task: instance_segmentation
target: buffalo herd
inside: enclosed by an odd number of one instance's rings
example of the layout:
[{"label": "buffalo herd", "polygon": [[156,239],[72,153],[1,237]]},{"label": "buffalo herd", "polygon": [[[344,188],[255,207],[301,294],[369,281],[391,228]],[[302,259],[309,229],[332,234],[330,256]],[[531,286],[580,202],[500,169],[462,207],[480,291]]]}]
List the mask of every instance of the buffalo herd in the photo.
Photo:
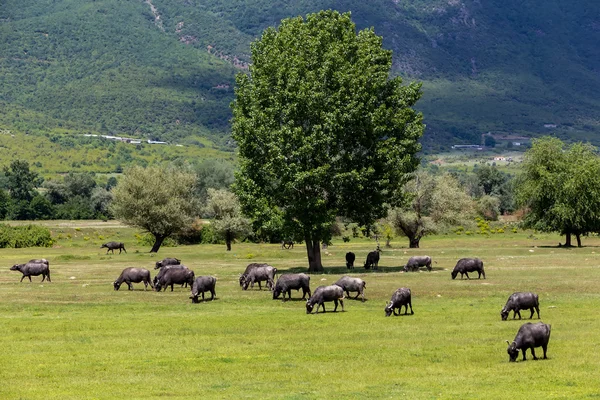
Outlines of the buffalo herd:
[{"label": "buffalo herd", "polygon": [[[365,301],[366,282],[361,278],[344,276],[332,285],[317,287],[313,293],[310,288],[310,276],[303,273],[292,273],[282,274],[276,280],[277,268],[264,263],[250,263],[239,277],[239,283],[243,290],[252,289],[256,283],[261,291],[263,282],[272,293],[273,299],[278,299],[281,295],[283,302],[292,298],[292,290],[302,290],[302,300],[306,300],[306,313],[310,314],[322,308],[325,314],[325,302],[334,302],[334,313],[340,304],[344,312],[344,299],[350,296],[350,291],[357,294],[352,298]],[[200,295],[204,302],[206,291],[211,294],[210,301],[216,298],[216,278],[209,276],[197,276],[177,258],[166,258],[155,263],[155,269],[160,269],[152,281],[149,269],[131,267],[125,268],[113,283],[114,290],[119,290],[122,284],[126,283],[129,290],[133,290],[133,283],[144,283],[144,291],[149,286],[158,292],[170,286],[173,292],[174,285],[189,286],[191,290],[190,300],[198,304]],[[542,322],[536,324],[528,323],[521,326],[514,340],[508,343],[509,362],[516,361],[520,351],[526,361],[526,351],[530,348],[533,359],[537,359],[534,348],[542,347],[544,360],[546,356],[551,326]],[[540,320],[539,299],[537,294],[530,292],[514,292],[508,299],[500,314],[502,321],[507,320],[512,310],[514,319],[521,318],[520,310],[530,310],[530,320],[536,312]],[[404,306],[404,315],[414,314],[410,289],[402,286],[394,292],[384,309],[386,317],[393,315],[400,316]],[[26,278],[42,275],[42,283],[46,280],[50,281],[50,265],[47,259],[33,259],[23,264],[15,264],[10,270],[22,272],[21,282]],[[461,258],[450,274],[453,280],[459,275],[470,280],[469,273],[478,272],[478,278],[486,278],[482,260],[476,258]],[[414,272],[423,267],[432,272],[432,259],[428,256],[412,256],[403,268],[404,272]],[[365,269],[377,269],[381,251],[378,249],[368,253],[364,266]],[[109,242],[101,246],[109,251],[117,249],[126,251],[123,243]],[[345,255],[347,268],[353,269],[356,256],[351,251]]]}]

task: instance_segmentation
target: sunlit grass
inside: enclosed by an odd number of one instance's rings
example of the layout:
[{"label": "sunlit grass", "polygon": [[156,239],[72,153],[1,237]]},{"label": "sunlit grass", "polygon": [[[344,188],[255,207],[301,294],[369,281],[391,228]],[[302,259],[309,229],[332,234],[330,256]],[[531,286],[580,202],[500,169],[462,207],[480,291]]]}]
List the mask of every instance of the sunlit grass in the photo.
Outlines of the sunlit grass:
[{"label": "sunlit grass", "polygon": [[[379,272],[366,272],[360,266],[375,243],[364,239],[344,243],[336,241],[323,254],[326,274],[311,276],[311,288],[335,282],[346,271],[343,256],[348,250],[357,253],[357,268],[351,273],[366,280],[366,302],[345,300],[345,312],[307,315],[299,293],[293,292],[293,301],[272,300],[270,291],[240,290],[237,277],[249,262],[265,261],[286,272],[306,269],[305,247],[299,243],[294,250],[281,250],[278,244],[235,244],[229,254],[221,244],[164,248],[154,257],[133,241],[134,230],[122,227],[73,226],[50,228],[72,238],[58,240],[58,247],[49,249],[0,249],[0,345],[2,349],[0,398],[112,399],[117,398],[380,398],[583,398],[600,396],[596,375],[600,365],[596,352],[600,339],[600,320],[597,316],[600,300],[600,239],[588,238],[583,249],[554,248],[560,238],[551,235],[505,234],[488,238],[447,235],[423,239],[422,249],[406,249],[406,239],[396,239],[393,249],[383,249]],[[111,284],[124,267],[137,266],[151,269],[156,259],[175,255],[199,275],[217,276],[217,300],[191,305],[188,288],[158,293],[143,290],[143,284],[134,284],[135,291],[114,291]],[[510,293],[521,290],[539,293],[542,320],[553,325],[547,360],[509,363],[504,340],[513,340],[521,321],[501,321],[499,313]],[[8,270],[11,264],[42,256],[50,260],[53,282],[18,283],[21,274]],[[472,255],[484,259],[487,280],[450,280],[450,271],[458,258]],[[412,288],[414,315],[385,318],[383,308],[396,288],[403,286]],[[437,261],[433,272],[407,273],[398,272],[410,255],[427,254]],[[99,235],[126,242],[128,253],[113,256],[98,247]]]}]

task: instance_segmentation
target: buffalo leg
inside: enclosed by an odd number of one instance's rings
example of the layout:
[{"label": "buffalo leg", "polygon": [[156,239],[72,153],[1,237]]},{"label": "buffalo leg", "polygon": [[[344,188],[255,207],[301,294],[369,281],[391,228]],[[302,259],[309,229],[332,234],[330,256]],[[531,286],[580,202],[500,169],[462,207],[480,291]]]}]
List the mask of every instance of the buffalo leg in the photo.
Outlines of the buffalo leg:
[{"label": "buffalo leg", "polygon": [[[538,319],[540,319],[539,307],[537,306],[535,306],[535,310],[537,311]],[[532,311],[532,317],[533,315],[533,309]]]},{"label": "buffalo leg", "polygon": [[543,353],[543,359],[547,359],[546,353],[547,351],[547,343],[546,345],[542,345]]},{"label": "buffalo leg", "polygon": [[408,303],[408,304],[410,307],[411,311],[411,315],[414,315],[414,311],[413,311],[411,302]]},{"label": "buffalo leg", "polygon": [[[522,319],[521,313],[520,312],[520,308],[519,310],[518,308],[514,310],[514,317],[517,315],[518,315],[520,320]],[[516,318],[512,318],[514,319]]]},{"label": "buffalo leg", "polygon": [[[526,353],[527,349],[525,348],[522,349],[523,357],[523,361],[526,361]],[[532,349],[533,351],[533,348]]]},{"label": "buffalo leg", "polygon": [[535,354],[534,348],[532,346],[531,350],[532,356],[534,360],[537,360],[538,359]]},{"label": "buffalo leg", "polygon": [[342,309],[342,312],[344,312],[344,304],[342,299],[339,300],[339,301],[341,305]]},{"label": "buffalo leg", "polygon": [[22,281],[25,277],[25,275],[23,275],[20,281],[21,283]]},{"label": "buffalo leg", "polygon": [[[396,309],[395,307],[393,308],[392,309],[394,316],[398,316],[400,315],[397,311],[396,313]],[[401,313],[401,308],[400,311]]]},{"label": "buffalo leg", "polygon": [[532,319],[534,314],[534,308],[531,308],[530,310],[531,314],[530,315],[530,319]]},{"label": "buffalo leg", "polygon": [[336,298],[334,301],[335,306],[333,312],[336,312],[338,305],[338,301]]},{"label": "buffalo leg", "polygon": [[216,294],[214,289],[212,289],[211,292],[211,301],[214,299]]},{"label": "buffalo leg", "polygon": [[[353,298],[354,300],[358,299],[358,298],[360,294],[360,292],[357,292],[357,295]],[[349,293],[347,297],[351,297],[349,295]]]},{"label": "buffalo leg", "polygon": [[[468,280],[469,279],[470,281],[470,278],[467,272],[465,272],[465,274]],[[462,280],[462,275],[461,278]]]},{"label": "buffalo leg", "polygon": [[317,314],[318,312],[319,306],[322,306],[323,310],[323,314],[324,313],[326,312],[325,305],[324,303],[320,303],[322,304],[318,304],[317,310]]},{"label": "buffalo leg", "polygon": [[41,282],[43,283],[44,282],[46,277],[44,273],[42,276],[43,278]]}]

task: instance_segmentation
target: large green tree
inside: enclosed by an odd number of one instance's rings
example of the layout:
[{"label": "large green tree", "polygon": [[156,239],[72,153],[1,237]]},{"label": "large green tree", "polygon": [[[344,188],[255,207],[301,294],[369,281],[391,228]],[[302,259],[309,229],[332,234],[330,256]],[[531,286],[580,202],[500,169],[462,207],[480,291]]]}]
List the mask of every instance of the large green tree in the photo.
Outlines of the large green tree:
[{"label": "large green tree", "polygon": [[286,229],[305,240],[310,272],[323,271],[319,243],[329,241],[332,223],[338,215],[366,224],[385,215],[385,203],[396,204],[401,198],[399,190],[407,179],[407,173],[414,171],[419,163],[415,154],[421,149],[418,141],[423,131],[422,116],[411,108],[421,96],[420,84],[402,85],[401,77],[389,78],[392,59],[391,51],[382,49],[382,40],[371,28],[357,33],[349,13],[341,14],[335,11],[323,11],[306,16],[283,20],[278,29],[268,28],[251,46],[251,63],[249,74],[238,74],[233,109],[233,136],[239,145],[240,165],[235,188],[245,212],[254,218],[267,209],[278,209],[282,214]]},{"label": "large green tree", "polygon": [[9,166],[4,166],[4,174],[7,180],[7,186],[10,196],[15,202],[24,201],[29,202],[38,194],[36,188],[42,184],[43,180],[36,172],[30,170],[28,161],[22,160],[13,160]]},{"label": "large green tree", "polygon": [[576,235],[578,246],[581,246],[581,236],[591,232],[600,232],[600,160],[594,147],[587,144],[577,143],[567,147],[560,139],[547,137],[533,141],[532,148],[526,152],[523,164],[523,172],[518,178],[516,185],[517,201],[527,211],[523,219],[524,226],[545,232],[558,232],[565,235],[565,246],[571,246],[571,236]]},{"label": "large green tree", "polygon": [[180,169],[172,168],[155,167],[131,167],[120,180],[118,185],[112,190],[113,196],[112,209],[115,217],[128,225],[138,227],[152,234],[156,239],[150,252],[157,252],[165,239],[170,236],[180,232],[186,227],[190,226],[195,218],[199,215],[199,207],[196,197],[196,175]]}]

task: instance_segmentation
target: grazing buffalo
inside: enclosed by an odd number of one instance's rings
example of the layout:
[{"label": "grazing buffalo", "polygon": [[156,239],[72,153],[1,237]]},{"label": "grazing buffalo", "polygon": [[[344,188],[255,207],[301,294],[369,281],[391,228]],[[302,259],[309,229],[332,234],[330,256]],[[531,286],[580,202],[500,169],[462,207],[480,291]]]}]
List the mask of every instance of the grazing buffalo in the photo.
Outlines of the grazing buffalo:
[{"label": "grazing buffalo", "polygon": [[293,249],[294,247],[294,242],[290,240],[284,240],[283,242],[282,240],[281,248],[284,249]]},{"label": "grazing buffalo", "polygon": [[345,257],[346,261],[346,265],[348,269],[352,269],[354,268],[354,264],[356,257],[354,253],[352,252],[348,252]]},{"label": "grazing buffalo", "polygon": [[404,271],[407,272],[412,271],[412,272],[416,271],[421,267],[426,267],[428,271],[432,271],[432,260],[430,256],[414,256],[410,257],[405,267],[404,266]]},{"label": "grazing buffalo", "polygon": [[249,273],[245,276],[242,287],[243,290],[247,290],[249,285],[253,289],[254,283],[258,283],[260,291],[261,289],[262,291],[261,282],[265,282],[271,291],[274,287],[274,283],[275,275],[278,269],[268,265],[266,265],[251,269]]},{"label": "grazing buffalo", "polygon": [[124,243],[120,242],[116,242],[112,241],[114,242],[109,242],[102,245],[101,248],[107,248],[107,255],[109,251],[111,251],[113,255],[115,249],[119,249],[119,254],[121,254],[121,251],[125,251],[126,254],[127,252],[125,248]]},{"label": "grazing buffalo", "polygon": [[343,302],[344,296],[344,291],[340,286],[336,285],[331,285],[329,286],[322,286],[318,287],[312,295],[307,301],[306,306],[306,313],[308,314],[312,313],[315,304],[317,304],[316,313],[318,313],[319,307],[322,306],[324,314],[326,312],[324,303],[333,301],[335,305],[334,312],[337,310],[338,300],[342,307],[342,311],[344,311],[344,306]]},{"label": "grazing buffalo", "polygon": [[[412,308],[411,297],[411,289],[402,287],[396,290],[392,296],[390,303],[386,305],[385,310],[386,317],[389,317],[392,313],[396,316],[400,315],[402,306],[406,307],[405,308],[405,315],[409,314],[408,313],[408,307],[410,306],[412,316],[414,313]],[[397,314],[396,309],[399,309]]]},{"label": "grazing buffalo", "polygon": [[192,303],[199,303],[198,296],[201,293],[202,297],[203,302],[205,298],[204,295],[205,292],[211,292],[211,301],[215,299],[216,294],[215,290],[216,282],[216,278],[209,276],[200,276],[195,279],[192,288],[191,292],[190,299],[192,299]]},{"label": "grazing buffalo", "polygon": [[311,296],[310,283],[310,276],[303,273],[297,274],[284,274],[280,276],[275,285],[273,292],[273,299],[277,299],[282,293],[284,302],[286,293],[288,294],[288,298],[291,299],[291,290],[298,290],[302,289],[303,293],[302,299],[305,299],[306,295]]},{"label": "grazing buffalo", "polygon": [[10,270],[15,271],[20,271],[23,275],[20,282],[26,277],[28,277],[31,283],[31,276],[36,276],[43,275],[42,283],[47,278],[49,282],[51,282],[50,275],[49,264],[46,260],[46,263],[40,262],[30,262],[23,264],[16,264],[11,267]]},{"label": "grazing buffalo", "polygon": [[180,265],[182,261],[176,258],[164,258],[163,260],[159,261],[156,262],[154,270],[155,269],[160,269],[166,266],[173,265]]},{"label": "grazing buffalo", "polygon": [[117,279],[113,282],[114,290],[119,290],[124,281],[128,286],[128,290],[133,290],[132,282],[137,283],[143,282],[145,286],[146,291],[149,284],[153,289],[154,286],[151,280],[150,272],[146,269],[142,268],[135,268],[131,267],[129,268],[125,268]]},{"label": "grazing buffalo", "polygon": [[501,311],[501,317],[503,321],[507,320],[509,315],[510,311],[513,311],[513,319],[515,319],[517,314],[521,320],[520,310],[530,310],[531,314],[529,319],[532,319],[534,314],[534,308],[537,313],[538,319],[540,318],[539,307],[539,299],[537,294],[530,292],[516,292],[511,295],[508,299],[504,307]]},{"label": "grazing buffalo", "polygon": [[246,268],[243,274],[240,275],[239,280],[240,287],[243,287],[244,282],[247,276],[251,270],[259,267],[268,266],[268,264],[264,263],[250,263]]},{"label": "grazing buffalo", "polygon": [[369,268],[377,269],[378,267],[378,263],[380,259],[380,255],[378,250],[374,251],[372,251],[368,253],[364,266],[365,269],[371,269]]},{"label": "grazing buffalo", "polygon": [[536,347],[542,347],[543,351],[543,359],[547,359],[546,353],[551,331],[551,325],[539,322],[534,324],[530,323],[527,323],[521,326],[515,338],[512,343],[507,340],[509,346],[507,350],[510,362],[515,362],[521,349],[523,356],[523,361],[526,361],[526,353],[527,349],[530,349],[534,360],[537,360],[534,349]]},{"label": "grazing buffalo", "polygon": [[[155,286],[157,283],[164,275],[169,269],[187,269],[189,268],[184,265],[169,265],[161,268],[157,275],[155,276],[153,281]],[[187,283],[184,284],[187,286]]]},{"label": "grazing buffalo", "polygon": [[357,299],[359,295],[362,296],[362,302],[366,301],[365,300],[364,295],[364,289],[366,286],[366,282],[361,279],[348,276],[344,276],[338,280],[335,284],[341,287],[345,291],[347,296],[350,296],[349,292],[358,292],[354,299]]},{"label": "grazing buffalo", "polygon": [[461,275],[461,279],[463,279],[463,275],[466,275],[467,279],[470,279],[468,273],[477,271],[479,275],[478,276],[480,279],[482,274],[484,279],[486,278],[483,263],[480,259],[476,258],[463,258],[458,261],[451,274],[452,279],[455,279],[459,272]]},{"label": "grazing buffalo", "polygon": [[168,286],[171,286],[171,291],[173,291],[174,284],[182,284],[186,283],[192,286],[194,282],[195,275],[193,271],[186,268],[177,268],[177,266],[172,266],[169,268],[165,267],[160,271],[166,270],[164,274],[159,278],[155,284],[155,289],[158,293],[163,287],[165,291]]}]

